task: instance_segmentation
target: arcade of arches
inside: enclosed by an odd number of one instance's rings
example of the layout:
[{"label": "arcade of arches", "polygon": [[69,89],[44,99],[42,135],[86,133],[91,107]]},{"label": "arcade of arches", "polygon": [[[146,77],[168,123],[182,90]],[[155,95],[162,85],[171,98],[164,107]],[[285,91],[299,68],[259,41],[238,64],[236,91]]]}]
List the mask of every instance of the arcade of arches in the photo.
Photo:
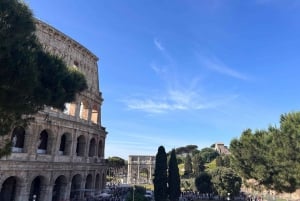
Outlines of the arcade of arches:
[{"label": "arcade of arches", "polygon": [[[104,140],[99,134],[83,133],[75,132],[71,130],[55,127],[43,129],[37,124],[33,124],[27,129],[16,127],[13,131],[11,136],[12,146],[12,153],[11,155],[1,159],[0,176],[0,201],[33,201],[35,196],[35,201],[58,201],[66,199],[81,198],[87,197],[92,193],[99,191],[105,187],[107,166],[104,159]],[[38,130],[42,131],[36,132]]]},{"label": "arcade of arches", "polygon": [[41,175],[34,174],[32,173],[27,176],[29,177],[22,178],[19,176],[10,176],[7,178],[0,179],[1,183],[0,200],[3,201],[15,201],[13,200],[26,201],[24,200],[33,201],[35,197],[35,201],[58,201],[71,199],[78,198],[84,198],[89,196],[92,191],[103,189],[105,185],[104,180],[105,174],[102,172],[88,172],[85,174],[61,175],[55,174],[55,173],[51,176],[45,174]]},{"label": "arcade of arches", "polygon": [[50,107],[46,107],[34,115],[34,120],[26,129],[19,127],[13,128],[11,134],[0,138],[0,140],[11,140],[12,145],[11,150],[11,155],[4,157],[0,159],[0,201],[52,201],[71,200],[75,198],[83,199],[91,194],[105,187],[107,166],[104,159],[105,141],[107,133],[105,128],[101,124],[101,107],[103,100],[99,87],[97,56],[81,45],[76,41],[72,39],[53,27],[35,18],[36,28],[36,36],[46,51],[63,59],[67,66],[75,66],[87,79],[88,88],[84,91],[76,95],[76,101],[65,104],[65,110],[61,111]]}]

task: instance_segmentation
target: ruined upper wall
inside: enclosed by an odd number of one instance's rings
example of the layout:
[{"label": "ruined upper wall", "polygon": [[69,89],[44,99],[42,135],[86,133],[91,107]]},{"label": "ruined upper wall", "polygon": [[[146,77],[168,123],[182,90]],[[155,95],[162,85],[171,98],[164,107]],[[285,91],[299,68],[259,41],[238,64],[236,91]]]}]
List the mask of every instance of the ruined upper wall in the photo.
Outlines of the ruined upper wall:
[{"label": "ruined upper wall", "polygon": [[51,53],[60,57],[65,61],[68,66],[72,66],[77,68],[81,72],[85,75],[88,85],[88,91],[94,94],[99,94],[98,66],[97,65],[98,58],[86,48],[74,40],[58,30],[51,26],[41,21],[36,19],[36,34],[39,40],[43,46],[45,50]]}]

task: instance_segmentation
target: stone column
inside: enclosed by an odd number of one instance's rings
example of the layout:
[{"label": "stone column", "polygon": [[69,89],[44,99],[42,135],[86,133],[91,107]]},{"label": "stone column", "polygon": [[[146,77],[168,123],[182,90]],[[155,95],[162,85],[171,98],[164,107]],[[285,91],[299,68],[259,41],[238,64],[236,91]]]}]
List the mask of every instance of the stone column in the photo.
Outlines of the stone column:
[{"label": "stone column", "polygon": [[88,118],[87,119],[89,123],[91,122],[92,112],[92,108],[89,102],[88,108],[89,106],[88,111]]},{"label": "stone column", "polygon": [[15,201],[27,201],[29,198],[29,193],[31,193],[27,190],[29,189],[28,186],[30,184],[26,183],[22,183],[24,184],[18,185],[16,186],[15,199]]},{"label": "stone column", "polygon": [[38,201],[52,201],[53,187],[52,185],[42,185],[41,188],[40,197]]},{"label": "stone column", "polygon": [[71,188],[71,180],[67,185],[65,189],[65,192],[63,197],[66,201],[67,200],[70,198]]},{"label": "stone column", "polygon": [[75,116],[76,118],[80,118],[80,114],[81,102],[79,99],[77,103],[76,102]]},{"label": "stone column", "polygon": [[131,184],[132,184],[132,163],[131,165],[132,161],[132,159],[133,158],[129,157],[128,164],[128,171],[127,176],[128,174],[127,178],[127,182]]}]

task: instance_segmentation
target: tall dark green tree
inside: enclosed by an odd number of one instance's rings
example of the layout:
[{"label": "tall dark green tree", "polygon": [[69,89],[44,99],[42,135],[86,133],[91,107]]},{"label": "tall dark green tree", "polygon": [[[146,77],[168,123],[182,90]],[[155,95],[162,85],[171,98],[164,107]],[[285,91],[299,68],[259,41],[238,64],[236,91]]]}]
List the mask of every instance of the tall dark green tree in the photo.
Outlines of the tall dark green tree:
[{"label": "tall dark green tree", "polygon": [[211,175],[206,172],[201,172],[198,177],[196,177],[195,181],[195,185],[197,189],[200,193],[210,193],[208,194],[212,193],[213,188],[211,180]]},{"label": "tall dark green tree", "polygon": [[197,176],[202,172],[205,170],[205,163],[202,158],[200,153],[199,153],[195,155],[194,155],[192,159],[193,165],[194,175]]},{"label": "tall dark green tree", "polygon": [[169,200],[172,201],[178,201],[181,193],[180,186],[180,178],[178,165],[176,156],[175,149],[172,149],[171,154],[169,161],[168,176],[168,190]]},{"label": "tall dark green tree", "polygon": [[[35,35],[35,25],[32,13],[28,7],[18,0],[1,0],[0,3],[0,94],[0,136],[5,136],[9,134],[13,128],[19,125],[23,126],[27,126],[32,119],[31,115],[44,108],[45,105],[60,109],[64,109],[65,102],[72,102],[75,98],[76,93],[80,92],[87,88],[87,84],[83,74],[74,69],[68,68],[64,62],[58,57],[45,52]],[[0,157],[10,153],[10,139],[6,137],[7,141],[0,141]]]},{"label": "tall dark green tree", "polygon": [[218,195],[224,198],[228,196],[228,192],[231,197],[239,194],[242,182],[241,178],[230,168],[223,167],[219,167],[211,171],[211,181],[213,185],[214,190],[218,193]]},{"label": "tall dark green tree", "polygon": [[167,167],[168,169],[167,162],[167,155],[163,146],[160,146],[156,155],[155,169],[153,182],[154,186],[154,197],[156,201],[166,201],[168,197],[167,186],[168,179],[167,174]]},{"label": "tall dark green tree", "polygon": [[217,151],[212,148],[204,148],[200,150],[200,155],[202,159],[205,163],[208,163],[215,159],[219,154]]},{"label": "tall dark green tree", "polygon": [[184,162],[184,175],[190,175],[193,171],[192,166],[192,162],[191,158],[189,154],[187,154],[187,155]]}]

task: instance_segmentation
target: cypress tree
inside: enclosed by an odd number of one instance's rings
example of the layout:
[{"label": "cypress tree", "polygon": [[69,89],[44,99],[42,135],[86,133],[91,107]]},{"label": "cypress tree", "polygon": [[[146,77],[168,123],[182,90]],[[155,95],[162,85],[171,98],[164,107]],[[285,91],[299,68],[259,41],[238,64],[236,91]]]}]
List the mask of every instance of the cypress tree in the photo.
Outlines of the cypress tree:
[{"label": "cypress tree", "polygon": [[154,185],[154,197],[156,201],[166,201],[168,196],[167,191],[167,184],[168,180],[167,175],[167,155],[163,146],[160,146],[156,155],[156,159],[154,177],[153,181]]},{"label": "cypress tree", "polygon": [[185,159],[184,166],[184,175],[189,175],[191,174],[193,170],[192,169],[192,162],[191,158],[189,154],[188,153]]},{"label": "cypress tree", "polygon": [[181,191],[180,190],[180,178],[178,165],[176,156],[175,149],[173,149],[170,156],[168,174],[168,188],[169,200],[172,201],[178,201],[180,196]]}]

